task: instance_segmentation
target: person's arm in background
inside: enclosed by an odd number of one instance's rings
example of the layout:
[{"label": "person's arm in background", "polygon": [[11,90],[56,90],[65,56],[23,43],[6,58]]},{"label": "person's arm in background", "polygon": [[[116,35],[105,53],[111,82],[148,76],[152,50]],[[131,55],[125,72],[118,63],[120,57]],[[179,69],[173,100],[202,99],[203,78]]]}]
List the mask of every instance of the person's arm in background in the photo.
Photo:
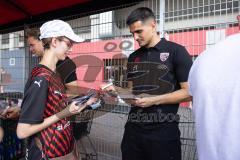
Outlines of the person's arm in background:
[{"label": "person's arm in background", "polygon": [[66,88],[67,95],[68,97],[73,96],[79,95],[83,94],[87,92],[87,89],[84,89],[84,87],[80,87],[77,81],[76,69],[76,65],[68,56],[64,61],[60,61],[57,63],[57,67],[56,69],[60,76]]},{"label": "person's arm in background", "polygon": [[83,87],[78,84],[77,80],[75,81],[71,81],[73,82],[67,83],[65,84],[67,96],[69,97],[73,96],[82,95],[86,94],[89,90],[89,88],[87,88]]},{"label": "person's arm in background", "polygon": [[7,119],[18,119],[20,114],[21,108],[20,106],[16,105],[17,106],[12,106],[7,108],[4,112],[5,113],[1,114],[1,116]]},{"label": "person's arm in background", "polygon": [[13,100],[13,102],[12,105],[7,107],[1,115],[3,117],[6,119],[10,119],[14,120],[18,119],[20,114],[21,108],[22,99],[18,99],[16,104]]}]

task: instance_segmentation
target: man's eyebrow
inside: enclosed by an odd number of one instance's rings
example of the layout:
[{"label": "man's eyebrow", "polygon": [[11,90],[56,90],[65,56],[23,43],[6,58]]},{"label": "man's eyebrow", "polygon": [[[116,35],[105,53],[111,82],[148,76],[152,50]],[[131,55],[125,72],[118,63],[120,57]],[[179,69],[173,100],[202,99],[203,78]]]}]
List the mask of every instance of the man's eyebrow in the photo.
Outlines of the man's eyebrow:
[{"label": "man's eyebrow", "polygon": [[130,30],[130,34],[131,32],[132,34],[137,32],[141,32],[142,30],[143,29],[139,29],[137,30],[136,30],[132,32]]}]

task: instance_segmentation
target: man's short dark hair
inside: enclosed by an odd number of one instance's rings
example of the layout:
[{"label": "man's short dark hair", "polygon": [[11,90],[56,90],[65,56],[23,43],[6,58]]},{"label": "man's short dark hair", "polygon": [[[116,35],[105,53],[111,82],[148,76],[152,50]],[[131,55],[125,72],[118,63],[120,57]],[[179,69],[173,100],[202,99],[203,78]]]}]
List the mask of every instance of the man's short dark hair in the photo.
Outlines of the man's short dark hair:
[{"label": "man's short dark hair", "polygon": [[155,22],[155,16],[153,12],[150,8],[145,7],[141,7],[139,8],[138,8],[131,12],[127,19],[126,23],[128,24],[126,25],[130,25],[137,21],[145,22],[146,20],[153,19]]},{"label": "man's short dark hair", "polygon": [[27,38],[32,37],[38,40],[39,40],[40,33],[40,29],[38,28],[27,28],[26,31],[26,35],[25,33],[26,37]]}]

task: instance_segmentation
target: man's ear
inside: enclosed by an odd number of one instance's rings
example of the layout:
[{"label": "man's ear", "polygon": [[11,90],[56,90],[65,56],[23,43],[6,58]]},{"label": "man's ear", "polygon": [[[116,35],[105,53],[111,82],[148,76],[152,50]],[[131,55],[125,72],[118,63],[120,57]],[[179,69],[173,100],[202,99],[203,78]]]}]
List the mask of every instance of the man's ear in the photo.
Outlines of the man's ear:
[{"label": "man's ear", "polygon": [[156,30],[157,25],[155,20],[151,20],[150,23],[150,24],[154,31],[155,30]]}]

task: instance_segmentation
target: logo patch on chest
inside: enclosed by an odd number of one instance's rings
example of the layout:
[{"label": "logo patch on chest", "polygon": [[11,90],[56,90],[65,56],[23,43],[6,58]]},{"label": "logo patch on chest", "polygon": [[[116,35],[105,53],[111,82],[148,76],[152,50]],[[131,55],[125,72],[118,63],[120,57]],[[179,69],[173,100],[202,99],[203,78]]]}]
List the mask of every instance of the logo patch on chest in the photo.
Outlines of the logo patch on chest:
[{"label": "logo patch on chest", "polygon": [[163,62],[167,60],[169,56],[169,53],[167,52],[162,52],[164,53],[160,53],[160,60]]}]

